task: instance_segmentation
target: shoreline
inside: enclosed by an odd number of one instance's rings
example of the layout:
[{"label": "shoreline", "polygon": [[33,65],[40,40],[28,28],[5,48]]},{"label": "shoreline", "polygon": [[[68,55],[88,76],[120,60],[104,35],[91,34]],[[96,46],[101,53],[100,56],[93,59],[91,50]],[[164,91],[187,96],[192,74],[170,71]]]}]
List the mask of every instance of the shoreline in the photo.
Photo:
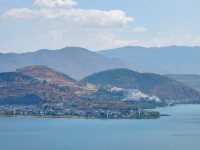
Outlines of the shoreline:
[{"label": "shoreline", "polygon": [[171,116],[169,115],[161,114],[159,117],[155,118],[100,118],[90,117],[86,118],[88,117],[84,117],[68,116],[41,116],[25,115],[0,115],[0,117],[7,118],[32,118],[47,119],[64,119],[77,120],[81,119],[82,120],[156,120],[161,118],[162,117],[167,116]]}]

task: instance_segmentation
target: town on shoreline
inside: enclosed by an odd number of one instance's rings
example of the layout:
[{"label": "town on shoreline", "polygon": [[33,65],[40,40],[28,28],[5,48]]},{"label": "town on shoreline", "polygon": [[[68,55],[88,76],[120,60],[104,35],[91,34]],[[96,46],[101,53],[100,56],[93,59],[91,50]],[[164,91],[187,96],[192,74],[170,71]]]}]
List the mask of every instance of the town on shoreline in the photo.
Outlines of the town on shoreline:
[{"label": "town on shoreline", "polygon": [[93,119],[156,119],[161,117],[160,113],[156,111],[152,110],[134,109],[92,109],[94,108],[89,109],[65,108],[61,105],[52,106],[46,104],[39,107],[35,105],[29,105],[25,106],[15,105],[12,106],[8,105],[4,105],[0,106],[0,115],[3,116],[32,116],[36,117],[53,118],[74,118]]}]

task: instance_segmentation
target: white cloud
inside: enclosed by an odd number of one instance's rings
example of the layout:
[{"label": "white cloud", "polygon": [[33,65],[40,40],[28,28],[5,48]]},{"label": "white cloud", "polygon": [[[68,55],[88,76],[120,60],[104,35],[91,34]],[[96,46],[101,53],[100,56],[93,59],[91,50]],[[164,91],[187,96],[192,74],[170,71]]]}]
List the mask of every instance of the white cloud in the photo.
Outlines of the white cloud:
[{"label": "white cloud", "polygon": [[10,51],[10,49],[16,49],[16,47],[23,49],[29,49],[52,48],[63,47],[67,45],[72,46],[79,46],[94,49],[104,49],[117,47],[131,45],[136,45],[149,47],[156,46],[183,45],[193,46],[200,45],[200,37],[197,32],[195,35],[185,33],[185,31],[180,31],[172,32],[172,30],[165,33],[153,33],[153,28],[150,32],[150,34],[145,32],[150,31],[146,27],[134,26],[134,17],[130,16],[121,10],[110,10],[88,9],[84,9],[80,8],[75,0],[35,0],[31,6],[26,8],[15,8],[8,10],[2,14],[0,14],[0,31],[8,32],[8,33],[0,35],[1,41],[3,38],[3,44],[0,45],[0,48]]},{"label": "white cloud", "polygon": [[63,8],[64,6],[68,7],[69,6],[73,6],[77,3],[76,2],[71,0],[36,0],[33,4],[41,7],[39,8],[34,8],[36,7],[28,8],[16,8],[9,10],[3,14],[4,17],[13,18],[31,18],[36,17],[40,19],[41,19],[41,17],[44,19],[60,19],[57,21],[65,21],[65,22],[74,24],[75,23],[83,25],[91,26],[96,27],[98,26],[103,27],[121,27],[126,25],[135,20],[134,19],[134,18],[127,15],[124,11],[118,10],[111,10],[107,11],[101,10],[91,9],[87,9],[73,8],[69,9]]},{"label": "white cloud", "polygon": [[[121,10],[110,10],[88,9],[82,9],[77,6],[79,4],[73,0],[35,0],[32,6],[28,8],[14,8],[7,11],[3,14],[4,21],[13,21],[17,20],[18,24],[21,19],[23,22],[23,26],[29,25],[28,26],[33,32],[30,37],[30,31],[23,30],[25,28],[19,26],[16,28],[13,22],[13,25],[16,30],[23,34],[16,42],[15,38],[9,41],[10,45],[24,43],[24,39],[29,44],[35,49],[46,48],[52,48],[68,46],[76,46],[85,47],[91,49],[103,49],[129,45],[138,45],[141,43],[136,39],[131,39],[133,33],[139,33],[147,31],[147,29],[143,27],[133,27],[132,22],[134,22],[134,17],[130,16],[125,12]],[[121,35],[124,32],[129,33],[127,34],[132,35],[128,38]],[[29,49],[28,47],[26,48],[23,47],[23,49]],[[35,44],[36,41],[41,41]],[[11,36],[15,37],[16,35]]]},{"label": "white cloud", "polygon": [[69,8],[78,5],[76,4],[78,3],[73,0],[35,0],[34,5],[34,6],[43,7],[55,8],[58,7],[65,7]]},{"label": "white cloud", "polygon": [[121,26],[119,27],[126,25],[130,22],[133,21],[133,18],[127,16],[123,11],[117,10],[106,11],[98,10],[92,10],[74,9],[67,10],[65,9],[55,9],[57,10],[51,9],[41,9],[38,14],[39,16],[50,19],[62,19],[63,21],[67,21],[73,23],[77,23],[83,25],[95,26],[110,27]]},{"label": "white cloud", "polygon": [[12,9],[6,12],[1,16],[4,18],[8,17],[17,18],[31,18],[36,15],[35,12],[28,8],[22,8],[18,9],[14,8],[15,9]]}]

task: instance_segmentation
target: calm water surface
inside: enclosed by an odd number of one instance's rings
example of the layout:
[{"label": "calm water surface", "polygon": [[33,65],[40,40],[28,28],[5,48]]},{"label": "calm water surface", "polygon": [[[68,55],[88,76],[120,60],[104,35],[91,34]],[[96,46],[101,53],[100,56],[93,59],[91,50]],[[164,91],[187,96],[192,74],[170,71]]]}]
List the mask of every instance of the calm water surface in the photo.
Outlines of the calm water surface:
[{"label": "calm water surface", "polygon": [[12,118],[0,117],[0,150],[200,150],[200,105],[181,105],[179,106],[163,108],[159,109],[161,112],[173,115],[169,117],[163,117],[157,120],[83,120],[61,119],[44,119],[24,117]]}]

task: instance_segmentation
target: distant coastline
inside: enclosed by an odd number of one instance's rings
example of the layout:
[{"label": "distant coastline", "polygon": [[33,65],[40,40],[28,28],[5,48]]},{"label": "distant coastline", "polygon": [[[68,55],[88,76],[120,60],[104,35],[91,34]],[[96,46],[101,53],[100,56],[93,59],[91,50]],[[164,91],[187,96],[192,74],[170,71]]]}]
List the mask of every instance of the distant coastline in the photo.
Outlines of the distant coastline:
[{"label": "distant coastline", "polygon": [[74,110],[70,109],[66,109],[54,110],[51,108],[50,110],[46,109],[39,109],[39,111],[37,106],[11,106],[13,107],[5,106],[0,106],[0,116],[11,117],[26,116],[30,117],[45,118],[59,118],[78,119],[155,119],[160,118],[161,114],[157,111],[153,110],[144,110],[140,109],[136,110],[110,110],[100,110],[94,109],[80,110],[76,109]]}]

